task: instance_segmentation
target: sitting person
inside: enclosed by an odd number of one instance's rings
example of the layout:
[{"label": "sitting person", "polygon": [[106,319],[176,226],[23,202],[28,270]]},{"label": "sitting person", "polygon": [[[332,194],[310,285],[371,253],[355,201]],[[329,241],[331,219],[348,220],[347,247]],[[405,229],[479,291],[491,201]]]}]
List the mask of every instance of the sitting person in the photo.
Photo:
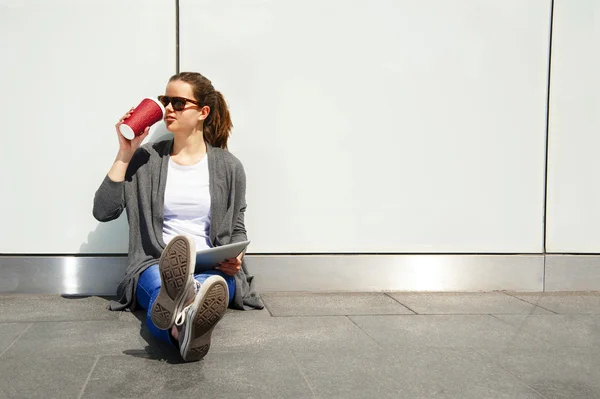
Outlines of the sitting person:
[{"label": "sitting person", "polygon": [[213,328],[224,315],[228,306],[242,310],[264,308],[260,298],[253,290],[252,276],[248,274],[242,255],[217,264],[214,270],[194,275],[196,250],[248,240],[244,224],[246,179],[242,163],[226,149],[232,125],[228,108],[222,94],[215,90],[211,82],[199,73],[183,72],[170,78],[165,95],[158,98],[165,107],[165,122],[174,139],[139,146],[148,134],[149,128],[139,137],[127,141],[119,132],[119,126],[131,114],[131,110],[116,124],[119,148],[115,161],[95,194],[93,211],[94,217],[102,222],[116,219],[126,209],[129,226],[129,265],[117,291],[118,300],[110,303],[110,310],[134,310],[137,305],[147,310],[147,329],[158,339],[178,347],[185,362],[201,360],[209,350]]}]

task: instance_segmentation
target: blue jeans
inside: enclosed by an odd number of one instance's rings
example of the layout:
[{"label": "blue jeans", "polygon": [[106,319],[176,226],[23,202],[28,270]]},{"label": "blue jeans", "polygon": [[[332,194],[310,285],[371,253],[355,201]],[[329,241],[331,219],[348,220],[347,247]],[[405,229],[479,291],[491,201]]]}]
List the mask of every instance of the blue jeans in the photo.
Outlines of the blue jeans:
[{"label": "blue jeans", "polygon": [[[173,344],[170,338],[170,334],[169,330],[160,330],[154,325],[151,319],[151,312],[152,306],[160,291],[161,281],[158,265],[152,265],[139,276],[136,292],[137,303],[142,308],[147,310],[146,323],[151,335],[161,341],[171,344]],[[235,293],[235,280],[233,276],[229,276],[217,270],[213,270],[194,275],[194,279],[202,283],[212,275],[219,275],[224,278],[227,283],[229,292],[229,303],[232,303]]]}]

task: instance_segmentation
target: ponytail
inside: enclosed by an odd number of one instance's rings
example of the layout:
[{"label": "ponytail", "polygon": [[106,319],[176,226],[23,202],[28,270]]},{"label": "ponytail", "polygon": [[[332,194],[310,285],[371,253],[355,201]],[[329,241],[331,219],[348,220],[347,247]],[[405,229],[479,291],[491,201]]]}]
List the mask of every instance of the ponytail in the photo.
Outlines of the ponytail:
[{"label": "ponytail", "polygon": [[206,103],[211,107],[210,112],[204,123],[204,127],[203,131],[205,140],[212,146],[227,149],[227,142],[233,125],[231,119],[228,107],[223,95],[219,91],[215,91],[206,97]]}]

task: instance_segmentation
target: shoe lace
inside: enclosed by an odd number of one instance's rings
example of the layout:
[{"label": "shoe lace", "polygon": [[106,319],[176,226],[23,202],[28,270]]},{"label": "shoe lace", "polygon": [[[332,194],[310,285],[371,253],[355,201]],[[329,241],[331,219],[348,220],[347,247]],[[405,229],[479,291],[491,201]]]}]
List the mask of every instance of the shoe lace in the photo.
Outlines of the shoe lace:
[{"label": "shoe lace", "polygon": [[[189,309],[193,306],[194,302],[194,300],[192,303],[188,305],[180,311],[176,318],[175,323],[176,326],[181,327],[184,323]],[[199,290],[201,285],[198,281],[194,280],[194,293],[196,294]]]}]

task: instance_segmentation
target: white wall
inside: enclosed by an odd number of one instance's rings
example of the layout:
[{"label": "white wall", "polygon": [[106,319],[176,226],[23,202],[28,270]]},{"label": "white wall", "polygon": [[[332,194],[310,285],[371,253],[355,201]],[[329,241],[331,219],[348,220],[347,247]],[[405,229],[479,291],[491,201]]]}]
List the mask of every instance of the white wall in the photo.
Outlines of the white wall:
[{"label": "white wall", "polygon": [[[278,2],[181,0],[181,69],[204,72],[229,99],[236,127],[230,148],[243,161],[248,173],[248,230],[253,241],[251,252],[541,252],[543,231],[544,136],[550,0],[508,1],[451,0],[376,0],[364,3],[320,0]],[[0,237],[0,253],[122,253],[127,250],[126,218],[99,226],[91,214],[93,194],[112,163],[117,150],[114,123],[144,96],[160,94],[175,68],[175,2],[139,0],[122,1],[0,0],[0,79],[4,153],[0,160],[0,207],[5,212]]]},{"label": "white wall", "polygon": [[319,0],[268,2],[260,0],[234,1],[181,0],[181,70],[197,70],[209,77],[230,102],[235,128],[231,149],[243,161],[249,178],[247,222],[254,252],[541,252],[543,244],[544,169],[546,95],[550,13],[550,0],[521,1],[437,0],[377,0],[366,2]]},{"label": "white wall", "polygon": [[3,154],[0,160],[2,194],[0,200],[3,218],[0,234],[0,253],[118,253],[127,251],[126,218],[100,226],[91,215],[93,195],[114,160],[118,147],[114,125],[129,108],[136,105],[143,96],[161,94],[169,77],[175,72],[175,2],[154,0],[93,0],[81,1],[59,0],[0,0],[0,85],[3,93],[0,97]]},{"label": "white wall", "polygon": [[600,42],[600,3],[595,0],[555,0],[554,12],[550,105],[547,228],[547,251],[552,252],[581,253],[600,253],[600,180],[598,174],[600,163],[598,152],[600,145],[600,54],[597,47]]}]

